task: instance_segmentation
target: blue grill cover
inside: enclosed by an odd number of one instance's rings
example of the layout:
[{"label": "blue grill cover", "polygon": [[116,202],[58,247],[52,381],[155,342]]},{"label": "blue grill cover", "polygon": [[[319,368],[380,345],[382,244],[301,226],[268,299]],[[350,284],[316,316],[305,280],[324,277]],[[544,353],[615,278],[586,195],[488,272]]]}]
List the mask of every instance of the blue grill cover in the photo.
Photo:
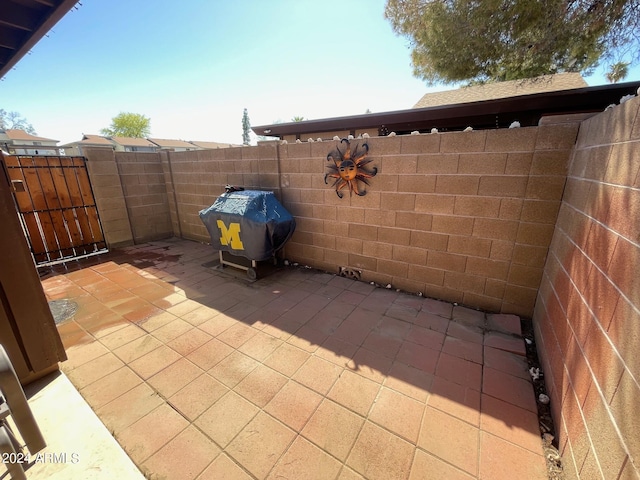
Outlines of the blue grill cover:
[{"label": "blue grill cover", "polygon": [[251,260],[262,261],[271,258],[289,240],[295,229],[295,218],[281,205],[272,192],[264,191],[245,190],[226,193],[217,198],[213,205],[199,212],[199,216],[210,234],[212,246],[217,249],[228,252],[234,255],[241,255]]}]

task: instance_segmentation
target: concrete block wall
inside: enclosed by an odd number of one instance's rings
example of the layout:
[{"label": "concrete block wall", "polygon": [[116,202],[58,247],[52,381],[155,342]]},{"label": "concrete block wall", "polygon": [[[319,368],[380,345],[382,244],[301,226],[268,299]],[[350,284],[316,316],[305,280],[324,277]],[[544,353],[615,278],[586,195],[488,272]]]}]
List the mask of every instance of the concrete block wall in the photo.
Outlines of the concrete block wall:
[{"label": "concrete block wall", "polygon": [[538,351],[542,360],[567,478],[640,479],[640,362],[640,276],[638,269],[640,262],[640,96],[582,122],[568,173],[566,188],[543,276],[534,315]]},{"label": "concrete block wall", "polygon": [[141,243],[173,236],[173,228],[170,217],[167,188],[160,156],[154,153],[116,152],[115,158],[126,203],[128,216],[132,231],[134,243]]},{"label": "concrete block wall", "polygon": [[118,169],[115,159],[114,153],[111,149],[97,148],[88,149],[85,153],[87,157],[87,166],[97,206],[107,245],[111,248],[126,245],[133,244],[133,235],[129,221],[126,203]]},{"label": "concrete block wall", "polygon": [[165,166],[165,180],[169,174],[172,178],[170,195],[175,195],[175,214],[174,233],[185,238],[208,243],[210,239],[209,235],[198,215],[199,211],[211,205],[220,194],[224,193],[226,184],[241,186],[246,189],[267,190],[273,191],[279,198],[278,152],[281,147],[276,142],[267,142],[260,145],[210,150],[202,150],[190,152],[168,152],[167,161],[171,166]]},{"label": "concrete block wall", "polygon": [[397,288],[493,311],[531,316],[564,187],[567,163],[577,134],[578,123],[545,127],[368,138],[369,155],[379,172],[363,197],[345,195],[341,200],[324,181],[327,155],[337,142],[320,142],[284,145],[280,147],[281,190],[284,205],[296,218],[298,228],[286,248],[286,255],[292,260],[333,272],[344,266],[361,271],[363,280],[392,285]]}]

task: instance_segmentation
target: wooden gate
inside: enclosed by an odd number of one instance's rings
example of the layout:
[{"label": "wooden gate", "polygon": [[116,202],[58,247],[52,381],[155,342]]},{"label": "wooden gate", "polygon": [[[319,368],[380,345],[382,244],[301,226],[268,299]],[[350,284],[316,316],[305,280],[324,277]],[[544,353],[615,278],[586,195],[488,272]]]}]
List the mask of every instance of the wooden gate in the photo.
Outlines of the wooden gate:
[{"label": "wooden gate", "polygon": [[13,192],[27,238],[35,261],[38,267],[107,251],[106,244],[88,175],[85,157],[3,155],[4,163],[13,188]]}]

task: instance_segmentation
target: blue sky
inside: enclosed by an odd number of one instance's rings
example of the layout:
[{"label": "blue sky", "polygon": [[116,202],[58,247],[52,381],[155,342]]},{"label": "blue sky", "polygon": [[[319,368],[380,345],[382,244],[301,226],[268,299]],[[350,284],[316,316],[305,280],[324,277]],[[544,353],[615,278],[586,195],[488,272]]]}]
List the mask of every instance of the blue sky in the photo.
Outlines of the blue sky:
[{"label": "blue sky", "polygon": [[[64,143],[80,139],[83,133],[98,134],[100,129],[109,126],[112,117],[123,111],[143,114],[151,119],[151,137],[241,143],[243,108],[247,108],[252,125],[267,124],[300,116],[310,119],[395,110],[410,108],[427,91],[446,90],[453,86],[428,87],[413,76],[407,39],[395,35],[383,14],[386,0],[185,0],[179,2],[163,0],[82,0],[82,5],[65,16],[0,83],[0,108],[21,113],[41,136],[57,139]],[[602,70],[586,80],[592,86],[606,83]],[[636,80],[640,74],[637,67],[625,80]]]}]

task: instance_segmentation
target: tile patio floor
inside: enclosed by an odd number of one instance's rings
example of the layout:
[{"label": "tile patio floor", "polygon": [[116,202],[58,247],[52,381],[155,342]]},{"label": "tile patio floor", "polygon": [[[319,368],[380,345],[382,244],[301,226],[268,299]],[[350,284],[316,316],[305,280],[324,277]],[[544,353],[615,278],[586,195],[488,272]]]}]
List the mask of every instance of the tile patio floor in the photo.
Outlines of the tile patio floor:
[{"label": "tile patio floor", "polygon": [[60,367],[141,470],[152,478],[183,479],[425,479],[547,479],[534,397],[526,364],[518,317],[501,315],[492,316],[446,303],[393,291],[310,269],[286,267],[251,284],[243,275],[205,265],[217,257],[211,247],[177,238],[135,246],[52,269],[41,279],[48,299],[71,299],[79,305],[74,317],[58,326],[69,357]]}]

